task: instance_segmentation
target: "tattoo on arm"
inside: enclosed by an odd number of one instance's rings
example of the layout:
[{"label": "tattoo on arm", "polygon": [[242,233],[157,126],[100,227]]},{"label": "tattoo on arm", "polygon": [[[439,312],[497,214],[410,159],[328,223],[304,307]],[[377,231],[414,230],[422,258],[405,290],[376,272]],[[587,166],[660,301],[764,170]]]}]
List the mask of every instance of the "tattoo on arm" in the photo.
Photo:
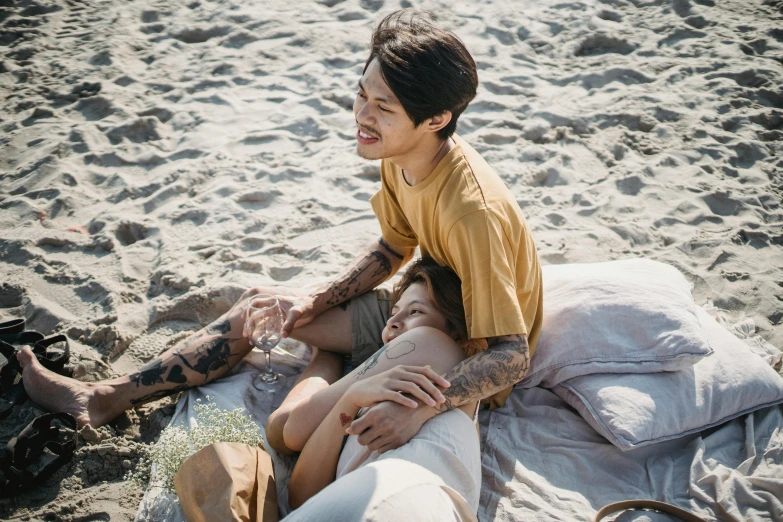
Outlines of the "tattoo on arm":
[{"label": "tattoo on arm", "polygon": [[416,345],[409,341],[401,341],[394,344],[390,343],[384,346],[377,351],[360,366],[360,370],[354,375],[354,379],[357,380],[371,369],[377,365],[382,354],[385,354],[386,358],[390,360],[397,359],[412,352],[416,349]]},{"label": "tattoo on arm", "polygon": [[440,413],[459,406],[469,401],[483,399],[515,384],[523,379],[529,368],[530,359],[528,342],[525,335],[516,335],[514,340],[501,340],[489,346],[487,350],[468,358],[444,375],[444,378],[450,382],[451,386],[442,391],[446,402],[435,407]]},{"label": "tattoo on arm", "polygon": [[377,351],[361,365],[359,371],[355,374],[354,379],[357,380],[367,372],[375,366],[376,366],[381,355],[386,349],[388,347],[388,343]]},{"label": "tattoo on arm", "polygon": [[353,419],[349,416],[344,413],[340,413],[340,417],[339,415],[341,425],[344,427],[352,423]]},{"label": "tattoo on arm", "polygon": [[416,349],[416,345],[409,341],[402,341],[390,346],[385,353],[387,359],[396,359],[408,354],[412,352]]},{"label": "tattoo on arm", "polygon": [[390,253],[398,259],[402,261],[403,261],[405,256],[401,255],[389,246],[382,237],[379,240],[379,244]]},{"label": "tattoo on arm", "polygon": [[387,279],[392,274],[392,265],[389,259],[382,253],[378,251],[371,251],[367,258],[363,259],[349,275],[348,279],[334,283],[329,289],[329,297],[327,301],[328,305],[333,306],[338,304]]}]

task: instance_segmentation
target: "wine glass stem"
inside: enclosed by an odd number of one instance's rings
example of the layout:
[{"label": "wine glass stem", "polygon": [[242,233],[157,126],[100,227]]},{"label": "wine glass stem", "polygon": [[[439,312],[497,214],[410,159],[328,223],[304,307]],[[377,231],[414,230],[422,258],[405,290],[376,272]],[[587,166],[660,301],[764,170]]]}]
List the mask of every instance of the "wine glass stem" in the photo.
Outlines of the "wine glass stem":
[{"label": "wine glass stem", "polygon": [[271,350],[267,351],[264,351],[265,355],[265,359],[266,367],[265,372],[268,378],[275,374],[274,373],[272,369],[271,362]]}]

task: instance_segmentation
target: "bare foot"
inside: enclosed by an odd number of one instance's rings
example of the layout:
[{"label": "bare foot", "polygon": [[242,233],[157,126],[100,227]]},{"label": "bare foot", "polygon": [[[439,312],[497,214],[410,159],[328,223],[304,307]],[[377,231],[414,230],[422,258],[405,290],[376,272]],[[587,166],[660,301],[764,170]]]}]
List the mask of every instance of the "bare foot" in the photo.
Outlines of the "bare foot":
[{"label": "bare foot", "polygon": [[26,392],[35,403],[52,412],[64,412],[72,414],[80,427],[89,424],[93,427],[98,427],[109,421],[118,414],[110,411],[102,405],[110,404],[112,390],[111,386],[99,384],[82,382],[59,375],[43,367],[27,345],[18,352],[17,357],[22,367],[22,376]]}]

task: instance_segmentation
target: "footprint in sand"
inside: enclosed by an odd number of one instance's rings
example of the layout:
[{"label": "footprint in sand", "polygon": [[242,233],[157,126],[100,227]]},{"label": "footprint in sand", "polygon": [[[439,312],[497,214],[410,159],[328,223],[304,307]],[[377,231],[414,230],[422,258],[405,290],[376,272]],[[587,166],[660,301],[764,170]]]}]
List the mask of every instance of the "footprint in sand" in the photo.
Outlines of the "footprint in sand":
[{"label": "footprint in sand", "polygon": [[121,222],[115,231],[115,236],[123,246],[129,246],[137,242],[146,238],[151,234],[151,230],[141,224],[133,222],[129,222]]},{"label": "footprint in sand", "polygon": [[118,112],[118,108],[113,103],[110,99],[104,96],[97,96],[80,100],[73,108],[82,115],[85,120],[90,121],[102,120]]},{"label": "footprint in sand", "polygon": [[143,143],[162,139],[161,132],[162,130],[160,122],[157,118],[149,116],[140,118],[117,126],[108,131],[106,135],[112,143],[116,145],[126,139],[134,143]]},{"label": "footprint in sand", "polygon": [[6,309],[9,308],[16,308],[21,306],[27,302],[29,302],[26,292],[22,286],[5,283],[0,284],[0,308]]},{"label": "footprint in sand", "polygon": [[170,33],[172,37],[187,44],[196,44],[205,42],[216,37],[225,36],[230,33],[233,29],[231,26],[225,25],[214,25],[209,27],[193,27],[180,29],[172,33]]},{"label": "footprint in sand", "polygon": [[638,47],[628,42],[625,38],[605,33],[597,33],[588,36],[583,40],[574,51],[574,56],[592,56],[612,53],[626,55],[631,53]]}]

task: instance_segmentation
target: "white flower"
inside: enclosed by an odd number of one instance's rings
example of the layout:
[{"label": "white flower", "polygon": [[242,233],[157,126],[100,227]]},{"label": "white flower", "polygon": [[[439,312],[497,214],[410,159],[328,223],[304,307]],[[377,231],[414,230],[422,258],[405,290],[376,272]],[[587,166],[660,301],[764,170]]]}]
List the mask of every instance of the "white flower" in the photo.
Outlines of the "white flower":
[{"label": "white flower", "polygon": [[242,408],[231,410],[220,410],[207,395],[207,402],[202,404],[199,398],[194,407],[197,414],[196,426],[190,429],[177,426],[170,426],[163,430],[157,442],[150,445],[141,445],[140,451],[141,457],[135,470],[125,475],[129,486],[134,488],[161,487],[174,492],[174,477],[182,464],[187,458],[207,445],[217,442],[236,442],[256,446],[262,439],[259,429],[250,416],[245,414]]}]

